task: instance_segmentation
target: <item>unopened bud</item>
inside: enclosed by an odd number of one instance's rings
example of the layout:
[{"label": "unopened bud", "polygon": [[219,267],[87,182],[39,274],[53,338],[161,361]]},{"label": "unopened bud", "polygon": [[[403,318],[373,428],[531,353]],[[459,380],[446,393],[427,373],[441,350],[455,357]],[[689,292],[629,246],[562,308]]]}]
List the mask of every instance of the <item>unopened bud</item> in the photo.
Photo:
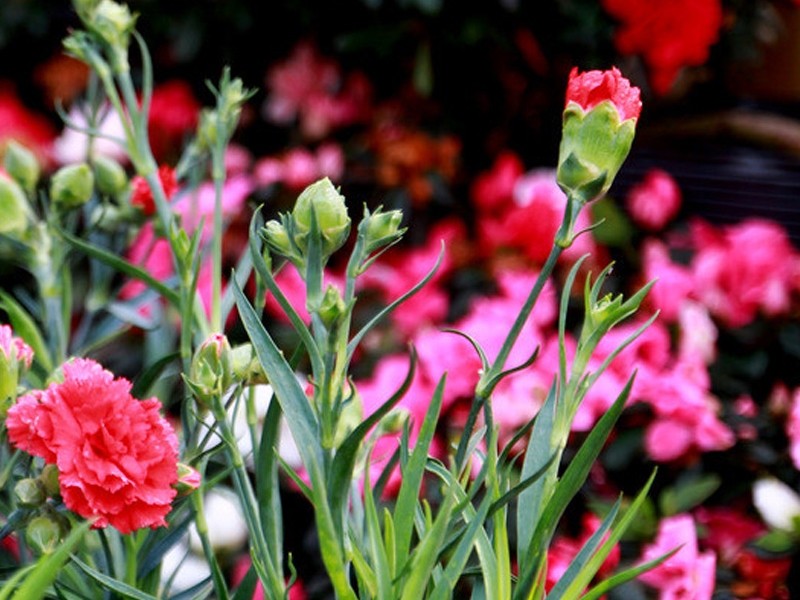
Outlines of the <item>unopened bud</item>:
[{"label": "unopened bud", "polygon": [[401,210],[391,210],[383,213],[380,207],[374,213],[365,215],[366,224],[365,227],[365,244],[367,253],[388,245],[398,240],[407,229],[399,227],[403,217]]},{"label": "unopened bud", "polygon": [[33,518],[28,524],[26,531],[26,539],[29,545],[42,554],[49,554],[55,551],[60,544],[64,533],[64,527],[55,517],[42,515]]},{"label": "unopened bud", "polygon": [[92,196],[94,184],[94,176],[88,164],[80,163],[81,164],[70,165],[60,168],[53,176],[51,180],[50,195],[53,202],[67,209],[79,207],[88,201]]},{"label": "unopened bud", "polygon": [[17,182],[4,176],[0,175],[0,220],[0,234],[10,235],[14,237],[22,235],[27,229],[29,221],[30,211],[27,199],[23,190]]},{"label": "unopened bud", "polygon": [[128,187],[128,179],[124,169],[116,160],[102,155],[98,155],[92,161],[97,188],[103,194],[114,197],[123,192]]},{"label": "unopened bud", "polygon": [[337,287],[333,285],[328,285],[319,308],[318,313],[322,321],[327,328],[332,329],[338,325],[345,314],[347,308],[342,297],[341,293]]},{"label": "unopened bud", "polygon": [[351,223],[344,200],[344,196],[339,193],[327,177],[307,187],[298,198],[292,214],[295,227],[295,240],[298,246],[304,250],[308,248],[308,239],[312,226],[312,219],[316,220],[317,228],[321,237],[321,244],[323,255],[327,257],[340,248],[345,242],[348,236]]},{"label": "unopened bud", "polygon": [[233,374],[231,362],[231,347],[226,337],[222,334],[211,334],[197,349],[193,357],[187,382],[192,390],[201,406],[206,407],[210,405],[213,398],[220,398],[233,382]]},{"label": "unopened bud", "polygon": [[114,58],[113,68],[117,69],[124,68],[131,34],[134,29],[137,15],[131,13],[127,5],[118,3],[112,0],[101,0],[93,9],[86,24],[89,29],[100,38],[111,48]]},{"label": "unopened bud", "polygon": [[43,468],[39,478],[45,493],[48,497],[52,497],[58,495],[60,490],[58,467],[54,464],[47,464]]},{"label": "unopened bud", "polygon": [[34,153],[24,146],[14,140],[10,140],[6,148],[4,159],[4,167],[8,174],[29,194],[33,192],[39,179],[41,168],[39,163]]},{"label": "unopened bud", "polygon": [[201,484],[201,477],[199,471],[189,465],[179,462],[177,466],[178,476],[177,482],[173,486],[177,491],[179,497],[185,496],[198,489]]},{"label": "unopened bud", "polygon": [[289,257],[296,254],[285,225],[283,222],[276,220],[271,220],[266,223],[261,232],[263,238],[271,250],[285,257]]},{"label": "unopened bud", "polygon": [[46,499],[46,495],[42,484],[38,479],[30,478],[26,478],[17,482],[14,488],[15,495],[20,505],[31,508],[40,506]]},{"label": "unopened bud", "polygon": [[256,355],[252,344],[246,343],[233,348],[231,354],[231,360],[233,376],[237,382],[241,382],[246,385],[265,384],[268,382],[266,375]]}]

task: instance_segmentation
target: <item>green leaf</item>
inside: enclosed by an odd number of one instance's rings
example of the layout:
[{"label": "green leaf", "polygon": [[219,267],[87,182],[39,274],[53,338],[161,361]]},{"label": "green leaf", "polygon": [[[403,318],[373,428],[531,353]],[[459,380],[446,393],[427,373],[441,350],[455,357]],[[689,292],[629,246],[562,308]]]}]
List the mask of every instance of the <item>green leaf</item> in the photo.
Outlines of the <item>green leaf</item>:
[{"label": "green leaf", "polygon": [[131,393],[134,397],[141,398],[147,396],[151,388],[166,368],[175,361],[180,358],[180,353],[174,352],[162,357],[152,364],[147,367],[134,381]]},{"label": "green leaf", "polygon": [[784,530],[772,530],[756,539],[754,543],[756,547],[771,553],[780,554],[784,554],[792,552],[796,547],[796,540],[792,533]]},{"label": "green leaf", "polygon": [[321,452],[319,428],[308,398],[283,354],[265,328],[236,281],[232,281],[238,309],[244,326],[250,338],[260,363],[273,387],[275,398],[280,404],[305,465],[309,472],[315,470],[319,474]]},{"label": "green leaf", "polygon": [[394,301],[384,308],[360,329],[353,337],[348,344],[347,349],[347,354],[348,358],[352,356],[356,348],[366,334],[379,322],[390,314],[398,306],[421,290],[431,279],[438,270],[444,257],[444,247],[442,247],[435,263],[426,275],[415,285],[409,290]]},{"label": "green leaf", "polygon": [[661,513],[665,516],[680,514],[698,506],[712,495],[718,489],[722,482],[719,475],[712,473],[708,473],[688,480],[680,481],[675,485],[664,490],[659,497],[659,506]]},{"label": "green leaf", "polygon": [[96,570],[79,559],[75,556],[72,556],[71,560],[93,579],[106,588],[126,598],[130,598],[134,600],[159,600],[154,596],[142,592],[134,587],[106,575]]},{"label": "green leaf", "polygon": [[404,564],[408,555],[414,524],[414,515],[431,442],[437,425],[442,402],[445,380],[445,376],[441,377],[434,393],[420,429],[414,449],[409,458],[402,473],[402,480],[393,517],[395,533],[395,555],[399,565]]},{"label": "green leaf", "polygon": [[[525,455],[520,478],[524,480],[529,478],[553,461],[551,442],[552,433],[556,410],[556,388],[554,383],[550,390],[544,404],[540,409],[536,418]],[[517,511],[517,556],[523,557],[529,547],[540,517],[540,513],[544,509],[542,498],[544,487],[544,479],[537,479],[528,489],[521,492],[519,496],[519,507],[526,507]],[[559,468],[557,464],[551,468]]]},{"label": "green leaf", "polygon": [[[278,474],[278,453],[276,449],[276,443],[280,434],[280,421],[281,417],[280,404],[276,402],[270,402],[261,432],[261,437],[255,459],[256,495],[259,501],[261,521],[267,543],[270,547],[283,548],[282,523],[282,512]],[[277,565],[280,571],[282,565]]]},{"label": "green leaf", "polygon": [[610,408],[602,416],[592,429],[559,480],[552,495],[535,525],[535,531],[525,551],[524,557],[520,556],[520,582],[514,594],[515,598],[526,597],[534,581],[535,576],[546,557],[546,551],[556,527],[569,503],[584,483],[589,472],[626,404],[635,376],[631,376],[624,388]]},{"label": "green leaf", "polygon": [[677,552],[681,548],[679,547],[657,558],[640,565],[635,566],[614,575],[598,584],[581,597],[581,600],[597,600],[605,595],[610,590],[616,587],[634,579],[646,572],[653,569],[665,561]]},{"label": "green leaf", "polygon": [[[554,599],[578,599],[599,570],[606,559],[627,529],[636,517],[645,500],[655,478],[655,469],[630,506],[626,509],[618,523],[612,529],[612,524],[621,505],[621,497],[616,503],[596,532],[590,538],[573,561],[561,579],[551,591],[548,597]],[[609,528],[611,531],[606,540],[602,540]]]},{"label": "green leaf", "polygon": [[362,442],[368,433],[400,400],[410,387],[414,377],[416,362],[416,354],[412,347],[409,369],[405,379],[398,390],[374,412],[365,419],[351,432],[340,446],[334,458],[330,472],[329,486],[332,510],[335,512],[342,509],[347,501],[348,494],[352,481],[354,465]]}]

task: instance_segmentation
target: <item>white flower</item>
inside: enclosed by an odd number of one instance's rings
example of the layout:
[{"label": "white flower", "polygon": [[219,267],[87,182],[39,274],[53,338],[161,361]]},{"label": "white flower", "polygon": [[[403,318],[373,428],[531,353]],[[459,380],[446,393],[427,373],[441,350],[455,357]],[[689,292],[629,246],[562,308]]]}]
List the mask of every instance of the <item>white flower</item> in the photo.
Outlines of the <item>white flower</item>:
[{"label": "white flower", "polygon": [[187,538],[183,539],[171,547],[163,556],[161,568],[161,582],[163,587],[173,595],[187,590],[203,581],[210,576],[210,569],[205,559],[191,552]]},{"label": "white flower", "polygon": [[[208,528],[208,535],[211,546],[216,551],[236,551],[244,545],[248,537],[248,529],[240,502],[233,490],[219,486],[207,493],[204,502],[204,513]],[[189,531],[189,544],[192,550],[198,553],[202,553],[202,542],[193,523]]]},{"label": "white flower", "polygon": [[753,501],[756,508],[765,522],[772,528],[787,531],[794,531],[793,519],[800,518],[800,496],[792,488],[775,478],[766,478],[758,480],[754,485],[753,492]]}]

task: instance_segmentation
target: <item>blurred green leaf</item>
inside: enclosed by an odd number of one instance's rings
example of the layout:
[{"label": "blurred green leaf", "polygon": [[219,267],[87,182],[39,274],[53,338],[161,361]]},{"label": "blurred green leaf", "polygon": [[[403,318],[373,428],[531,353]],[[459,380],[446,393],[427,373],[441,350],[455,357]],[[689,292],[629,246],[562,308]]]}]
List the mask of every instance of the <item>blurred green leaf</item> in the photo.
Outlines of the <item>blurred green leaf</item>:
[{"label": "blurred green leaf", "polygon": [[719,487],[721,483],[721,477],[714,473],[708,473],[678,483],[674,486],[667,488],[660,494],[658,502],[661,513],[665,516],[670,516],[685,512],[699,505],[713,494]]}]

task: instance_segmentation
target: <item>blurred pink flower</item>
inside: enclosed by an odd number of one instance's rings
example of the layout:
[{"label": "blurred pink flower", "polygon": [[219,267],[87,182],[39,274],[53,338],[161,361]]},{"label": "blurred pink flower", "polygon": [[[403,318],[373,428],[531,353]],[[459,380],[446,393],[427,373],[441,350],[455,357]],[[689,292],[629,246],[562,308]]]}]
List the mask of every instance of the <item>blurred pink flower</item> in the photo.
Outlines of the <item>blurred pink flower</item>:
[{"label": "blurred pink flower", "polygon": [[497,157],[489,170],[479,174],[475,179],[471,189],[471,197],[474,204],[479,211],[485,213],[490,213],[502,211],[512,202],[514,186],[519,178],[523,175],[524,167],[520,158],[514,153],[510,151],[504,151]]},{"label": "blurred pink flower", "polygon": [[676,181],[666,171],[659,169],[651,169],[645,176],[642,181],[629,191],[626,198],[626,207],[634,222],[641,227],[649,231],[658,231],[662,229],[673,219],[677,216],[681,205],[681,192]]},{"label": "blurred pink flower", "polygon": [[[152,276],[161,281],[165,281],[175,274],[171,250],[167,240],[156,235],[153,223],[148,221],[141,229],[128,250],[126,258],[131,262],[143,268]],[[181,216],[181,226],[191,235],[202,223],[201,248],[209,242],[213,233],[213,215],[215,199],[214,185],[207,181],[194,191],[178,195],[171,208]],[[222,202],[223,218],[229,220],[238,215],[245,207],[245,202],[253,187],[251,179],[247,176],[240,175],[229,179],[223,189]],[[209,261],[201,261],[198,292],[204,300],[205,309],[210,310],[211,279]],[[125,283],[120,291],[120,297],[124,300],[135,298],[147,290],[145,284],[137,280],[130,280]],[[147,315],[150,311],[149,305],[145,305],[139,308],[141,314]]]},{"label": "blurred pink flower", "polygon": [[355,73],[343,78],[338,66],[333,60],[321,57],[311,43],[303,42],[296,46],[289,58],[283,63],[273,66],[267,74],[267,86],[269,93],[264,109],[265,118],[275,123],[286,125],[298,120],[302,134],[311,139],[321,139],[335,129],[365,120],[371,112],[371,88],[365,76]]},{"label": "blurred pink flower", "polygon": [[718,330],[712,319],[706,307],[697,302],[687,301],[680,305],[678,321],[679,325],[679,342],[678,357],[685,360],[699,360],[706,364],[711,364],[717,356],[717,343]]},{"label": "blurred pink flower", "polygon": [[660,310],[660,317],[670,323],[674,322],[678,319],[682,306],[690,296],[695,286],[691,271],[687,268],[672,262],[669,255],[669,250],[663,242],[655,239],[649,239],[645,241],[642,252],[644,279],[648,281],[657,280],[648,295],[647,302],[654,308]]},{"label": "blurred pink flower", "polygon": [[660,557],[678,548],[677,552],[655,568],[641,575],[640,580],[657,589],[661,600],[710,600],[714,591],[716,559],[714,552],[699,552],[695,524],[691,516],[685,513],[671,517],[667,517],[660,522],[658,534],[653,542],[645,547],[641,561],[643,563]]},{"label": "blurred pink flower", "polygon": [[[508,204],[502,212],[484,215],[478,222],[479,242],[486,255],[491,255],[502,249],[507,249],[519,251],[537,265],[545,261],[553,245],[556,232],[561,222],[566,204],[566,196],[557,185],[554,170],[540,169],[529,172],[516,180],[513,191],[513,203]],[[572,260],[584,254],[593,252],[596,248],[591,235],[582,235],[577,238],[571,247],[566,250],[563,256],[564,260]],[[588,213],[583,211],[576,222],[576,230],[585,229],[590,223]]]},{"label": "blurred pink flower", "polygon": [[793,248],[785,230],[777,223],[764,220],[752,219],[720,230],[700,221],[694,222],[692,228],[693,241],[697,252],[691,264],[691,269],[694,281],[694,295],[709,308],[710,312],[730,327],[740,327],[752,322],[760,312],[768,316],[784,314],[790,307],[800,256]]},{"label": "blurred pink flower", "polygon": [[335,181],[340,180],[343,175],[345,158],[340,145],[333,143],[326,143],[319,146],[314,152],[302,147],[293,148],[281,155],[264,157],[257,161],[254,168],[254,178],[257,184],[263,186],[280,183],[293,190],[299,190],[319,179],[327,177]]}]

